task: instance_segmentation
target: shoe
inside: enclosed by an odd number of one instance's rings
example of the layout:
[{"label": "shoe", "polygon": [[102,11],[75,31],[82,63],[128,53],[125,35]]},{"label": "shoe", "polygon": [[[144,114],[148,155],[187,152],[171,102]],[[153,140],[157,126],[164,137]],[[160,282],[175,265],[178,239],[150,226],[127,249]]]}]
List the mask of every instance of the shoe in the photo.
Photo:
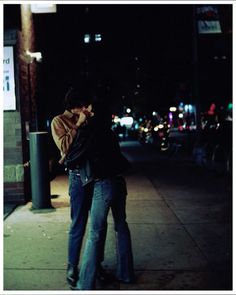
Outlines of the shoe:
[{"label": "shoe", "polygon": [[70,284],[70,289],[73,290],[82,290],[80,289],[76,286],[71,286]]},{"label": "shoe", "polygon": [[100,265],[97,270],[96,276],[96,280],[97,279],[101,282],[105,284],[108,284],[114,281],[115,280],[114,276],[111,276],[113,275],[109,273]]},{"label": "shoe", "polygon": [[66,276],[68,284],[71,286],[69,287],[75,287],[78,279],[78,267],[72,266],[68,264],[67,271],[67,276]]}]

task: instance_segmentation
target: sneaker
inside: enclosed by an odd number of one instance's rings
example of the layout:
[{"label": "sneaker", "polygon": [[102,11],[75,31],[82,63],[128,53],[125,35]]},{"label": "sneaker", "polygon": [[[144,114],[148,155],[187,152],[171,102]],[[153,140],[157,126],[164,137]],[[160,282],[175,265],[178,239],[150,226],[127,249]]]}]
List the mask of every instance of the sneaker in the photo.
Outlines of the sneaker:
[{"label": "sneaker", "polygon": [[75,287],[78,279],[78,267],[72,266],[68,264],[67,271],[67,276],[66,276],[68,284],[71,286],[69,287]]}]

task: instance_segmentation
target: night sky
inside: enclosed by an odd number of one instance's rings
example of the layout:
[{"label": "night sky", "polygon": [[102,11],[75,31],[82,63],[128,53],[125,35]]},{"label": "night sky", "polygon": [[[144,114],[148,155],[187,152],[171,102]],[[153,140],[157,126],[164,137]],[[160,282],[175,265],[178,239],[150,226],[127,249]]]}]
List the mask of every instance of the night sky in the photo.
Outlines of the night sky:
[{"label": "night sky", "polygon": [[[193,51],[193,5],[178,4],[174,5],[139,5],[135,4],[129,5],[102,4],[92,5],[64,4],[66,5],[57,5],[57,14],[34,14],[34,20],[37,51],[41,51],[43,56],[43,62],[41,66],[43,88],[44,111],[47,116],[52,116],[63,110],[63,98],[68,87],[77,84],[87,70],[90,78],[109,87],[109,94],[111,100],[118,110],[121,105],[142,108],[149,111],[154,108],[163,110],[182,99],[192,103]],[[232,82],[230,69],[232,50],[228,32],[232,26],[231,5],[220,5],[219,10],[223,32],[220,36],[198,37],[199,46],[198,51],[200,68],[205,74],[200,77],[202,87],[201,100],[203,105],[215,99],[219,101],[230,99]],[[4,14],[5,18],[4,23],[5,28],[16,27],[20,28],[20,16],[19,5],[5,5]],[[84,44],[83,39],[85,33],[94,34],[99,32],[102,36],[101,43]],[[227,55],[228,59],[216,64],[212,63],[215,55],[223,56]],[[216,88],[215,84],[221,84],[220,88]]]}]

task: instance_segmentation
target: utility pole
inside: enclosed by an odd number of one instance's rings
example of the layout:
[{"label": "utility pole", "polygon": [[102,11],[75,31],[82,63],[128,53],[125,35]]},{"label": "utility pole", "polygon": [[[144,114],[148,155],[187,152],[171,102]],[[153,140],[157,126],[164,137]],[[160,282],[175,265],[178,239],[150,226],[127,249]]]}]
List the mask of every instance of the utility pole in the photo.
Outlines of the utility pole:
[{"label": "utility pole", "polygon": [[193,99],[195,104],[196,112],[195,116],[196,124],[196,134],[198,138],[198,136],[201,129],[201,121],[200,112],[199,93],[199,67],[198,48],[198,33],[197,28],[196,5],[192,5],[193,24],[192,22],[193,28],[193,40],[192,38],[193,44],[193,52],[192,56],[193,60]]}]

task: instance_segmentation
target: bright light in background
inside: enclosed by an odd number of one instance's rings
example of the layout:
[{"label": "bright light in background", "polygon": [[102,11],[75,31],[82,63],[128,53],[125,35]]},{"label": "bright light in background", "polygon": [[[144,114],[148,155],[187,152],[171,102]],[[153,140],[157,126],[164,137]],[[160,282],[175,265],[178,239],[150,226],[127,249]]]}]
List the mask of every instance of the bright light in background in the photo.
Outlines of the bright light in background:
[{"label": "bright light in background", "polygon": [[124,117],[120,119],[120,125],[123,126],[124,126],[124,125],[128,127],[132,125],[134,120],[133,121],[133,117]]},{"label": "bright light in background", "polygon": [[85,34],[84,37],[84,43],[90,43],[91,39],[91,38],[90,34]]},{"label": "bright light in background", "polygon": [[95,34],[95,42],[99,42],[103,39],[102,38],[101,34]]},{"label": "bright light in background", "polygon": [[182,101],[179,105],[178,109],[180,110],[178,111],[182,111],[184,107],[184,103]]},{"label": "bright light in background", "polygon": [[131,109],[129,108],[127,108],[126,111],[127,113],[131,113]]},{"label": "bright light in background", "polygon": [[185,112],[189,112],[187,111],[191,112],[193,108],[193,106],[191,104],[187,105],[187,103],[184,107]]},{"label": "bright light in background", "polygon": [[155,132],[157,132],[159,128],[157,127],[159,126],[155,126],[154,129]]},{"label": "bright light in background", "polygon": [[157,115],[157,112],[153,111],[152,114],[153,116]]},{"label": "bright light in background", "polygon": [[117,116],[115,116],[114,121],[113,119],[114,123],[116,123],[120,122],[120,118]]},{"label": "bright light in background", "polygon": [[176,112],[177,108],[175,107],[171,107],[169,108],[170,112]]},{"label": "bright light in background", "polygon": [[31,6],[31,12],[34,13],[56,13],[57,11],[56,4],[34,4],[32,5]]},{"label": "bright light in background", "polygon": [[181,112],[178,116],[179,118],[183,118],[183,114]]},{"label": "bright light in background", "polygon": [[233,108],[233,104],[231,103],[229,103],[227,107],[228,110],[232,110]]}]

